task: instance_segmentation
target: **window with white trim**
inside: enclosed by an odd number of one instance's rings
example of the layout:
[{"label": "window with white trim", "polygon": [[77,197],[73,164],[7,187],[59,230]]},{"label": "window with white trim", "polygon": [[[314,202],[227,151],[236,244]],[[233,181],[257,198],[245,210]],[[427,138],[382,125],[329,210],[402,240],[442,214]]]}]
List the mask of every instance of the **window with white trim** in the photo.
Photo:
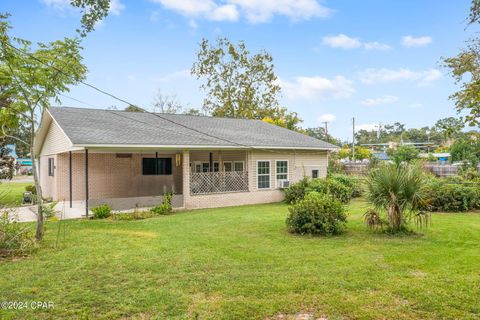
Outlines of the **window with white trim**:
[{"label": "window with white trim", "polygon": [[257,185],[258,189],[269,189],[270,187],[270,161],[257,161]]},{"label": "window with white trim", "polygon": [[277,160],[276,163],[276,177],[277,181],[288,180],[288,161],[284,160]]},{"label": "window with white trim", "polygon": [[234,171],[240,172],[244,171],[244,162],[242,161],[235,161],[234,164]]},{"label": "window with white trim", "polygon": [[54,176],[54,171],[55,167],[54,162],[54,158],[48,158],[48,176]]},{"label": "window with white trim", "polygon": [[312,170],[312,176],[311,174],[312,178],[318,178],[319,176],[319,170]]}]

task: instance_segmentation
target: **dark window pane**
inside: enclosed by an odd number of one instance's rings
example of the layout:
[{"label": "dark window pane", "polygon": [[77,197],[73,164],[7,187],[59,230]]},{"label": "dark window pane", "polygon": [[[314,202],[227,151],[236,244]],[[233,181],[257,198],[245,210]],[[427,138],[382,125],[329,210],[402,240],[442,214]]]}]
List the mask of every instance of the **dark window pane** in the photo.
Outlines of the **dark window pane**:
[{"label": "dark window pane", "polygon": [[155,175],[155,158],[143,158],[142,161],[142,171],[143,175]]}]

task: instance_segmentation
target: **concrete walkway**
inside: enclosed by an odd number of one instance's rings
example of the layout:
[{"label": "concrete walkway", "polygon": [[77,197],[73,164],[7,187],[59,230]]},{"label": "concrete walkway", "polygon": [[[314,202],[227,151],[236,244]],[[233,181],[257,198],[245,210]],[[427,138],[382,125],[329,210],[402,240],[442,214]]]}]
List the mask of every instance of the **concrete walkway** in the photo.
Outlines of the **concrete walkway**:
[{"label": "concrete walkway", "polygon": [[[81,201],[77,201],[70,209],[68,203],[59,203],[55,206],[56,216],[60,219],[76,219],[85,217],[85,204]],[[10,208],[9,210],[11,218],[17,221],[22,222],[31,222],[37,220],[37,206],[22,206],[18,207]]]}]

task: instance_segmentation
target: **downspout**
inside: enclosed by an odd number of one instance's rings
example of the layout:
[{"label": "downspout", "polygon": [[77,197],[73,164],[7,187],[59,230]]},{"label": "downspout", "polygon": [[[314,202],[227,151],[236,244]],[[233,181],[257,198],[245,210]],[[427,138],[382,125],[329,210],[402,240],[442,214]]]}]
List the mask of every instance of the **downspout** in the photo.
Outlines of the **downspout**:
[{"label": "downspout", "polygon": [[85,203],[86,216],[88,219],[89,207],[89,183],[88,164],[88,150],[89,149],[85,148],[85,181],[86,205]]},{"label": "downspout", "polygon": [[69,203],[71,209],[72,207],[72,151],[69,151]]}]

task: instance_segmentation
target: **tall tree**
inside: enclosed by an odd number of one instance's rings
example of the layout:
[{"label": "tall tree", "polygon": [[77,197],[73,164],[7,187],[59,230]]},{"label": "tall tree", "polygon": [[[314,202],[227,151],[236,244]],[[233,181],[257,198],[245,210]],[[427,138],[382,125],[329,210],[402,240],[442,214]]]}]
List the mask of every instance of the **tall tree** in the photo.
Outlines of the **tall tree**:
[{"label": "tall tree", "polygon": [[79,40],[66,38],[62,41],[56,41],[45,44],[39,42],[36,49],[32,49],[31,42],[21,39],[12,40],[8,34],[11,27],[8,21],[8,14],[1,14],[0,19],[0,79],[7,79],[9,93],[12,101],[8,107],[10,111],[9,122],[16,122],[31,131],[28,142],[16,136],[12,136],[3,130],[2,134],[28,146],[32,163],[32,170],[37,193],[37,203],[38,207],[36,236],[39,241],[43,238],[42,192],[39,180],[35,152],[35,142],[34,137],[39,117],[49,106],[50,99],[59,101],[59,93],[69,92],[69,86],[76,84],[84,79],[87,69],[82,63],[82,58],[80,54],[81,49]]},{"label": "tall tree", "polygon": [[218,38],[213,46],[206,38],[201,41],[198,53],[198,60],[192,65],[191,74],[204,81],[201,88],[207,92],[207,96],[204,100],[204,111],[215,116],[239,118],[262,119],[270,118],[274,124],[289,123],[289,127],[296,127],[300,121],[297,115],[288,113],[286,109],[279,106],[278,98],[281,88],[278,83],[274,70],[273,57],[265,51],[252,55],[242,40],[236,45],[225,38]]},{"label": "tall tree", "polygon": [[135,105],[130,104],[130,105],[125,108],[124,111],[131,112],[145,112],[146,110]]},{"label": "tall tree", "polygon": [[156,95],[152,104],[153,111],[155,112],[175,114],[180,112],[182,109],[182,107],[178,101],[177,102],[176,96],[163,94],[159,89]]},{"label": "tall tree", "polygon": [[[480,39],[478,35],[468,40],[465,48],[461,50],[459,54],[453,57],[443,59],[445,66],[450,69],[456,84],[460,85],[460,90],[451,95],[450,99],[454,101],[457,112],[466,112],[465,121],[469,126],[478,126],[480,123],[480,96],[478,93],[480,90]],[[480,0],[472,0],[468,20],[468,25],[480,23]]]},{"label": "tall tree", "polygon": [[460,119],[452,117],[447,117],[449,118],[444,118],[437,121],[434,127],[438,129],[437,130],[443,134],[445,141],[446,144],[451,144],[451,140],[457,136],[461,131],[464,127],[464,123],[462,119]]}]

